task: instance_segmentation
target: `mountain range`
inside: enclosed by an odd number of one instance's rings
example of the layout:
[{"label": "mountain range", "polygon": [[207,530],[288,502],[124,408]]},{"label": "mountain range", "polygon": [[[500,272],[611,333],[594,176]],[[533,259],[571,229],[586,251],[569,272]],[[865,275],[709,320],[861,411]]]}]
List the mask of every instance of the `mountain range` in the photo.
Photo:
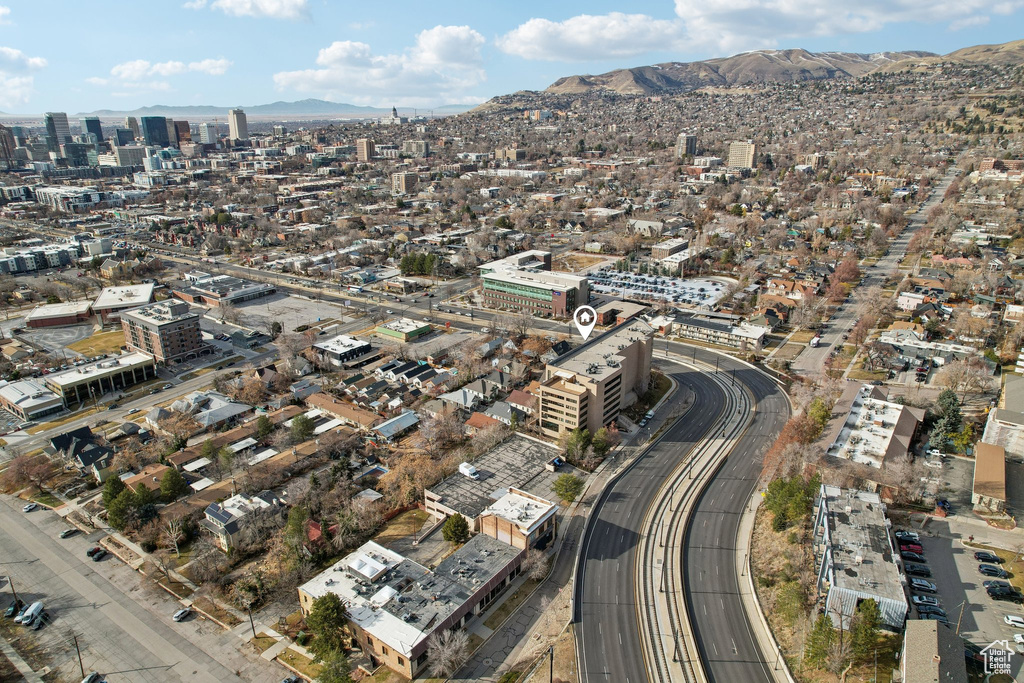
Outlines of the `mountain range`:
[{"label": "mountain range", "polygon": [[1004,44],[969,47],[944,55],[920,51],[902,51],[867,54],[843,52],[811,52],[803,49],[761,50],[728,57],[691,62],[671,62],[639,67],[615,70],[599,75],[576,75],[560,78],[543,92],[553,94],[572,94],[599,91],[644,95],[692,91],[703,87],[726,86],[772,82],[793,82],[863,76],[878,71],[925,68],[944,62],[988,63],[1004,65],[1024,63],[1024,40]]}]

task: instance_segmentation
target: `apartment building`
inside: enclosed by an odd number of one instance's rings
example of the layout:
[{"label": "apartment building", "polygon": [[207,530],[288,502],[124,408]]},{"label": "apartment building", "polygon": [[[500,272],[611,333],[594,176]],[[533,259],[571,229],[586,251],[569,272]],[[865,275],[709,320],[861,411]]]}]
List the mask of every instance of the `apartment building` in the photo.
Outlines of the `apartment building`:
[{"label": "apartment building", "polygon": [[375,142],[371,139],[365,138],[361,138],[356,140],[356,148],[357,160],[360,162],[368,162],[372,160],[375,155]]},{"label": "apartment building", "polygon": [[538,412],[541,430],[547,436],[558,438],[561,433],[584,427],[592,432],[615,421],[622,410],[633,404],[646,388],[650,378],[654,329],[644,321],[632,320],[603,334],[557,358],[546,367],[544,378],[539,388]]},{"label": "apartment building", "polygon": [[756,144],[751,140],[745,141],[738,141],[729,143],[727,167],[731,168],[753,168],[755,163],[756,155]]},{"label": "apartment building", "polygon": [[127,347],[131,351],[139,351],[152,356],[157,363],[164,364],[190,359],[208,352],[200,331],[200,313],[192,312],[188,303],[170,300],[151,304],[121,313],[121,322]]},{"label": "apartment building", "polygon": [[411,193],[414,189],[418,181],[418,174],[409,172],[403,172],[399,173],[395,173],[391,175],[392,187],[392,194],[397,195],[403,195]]}]

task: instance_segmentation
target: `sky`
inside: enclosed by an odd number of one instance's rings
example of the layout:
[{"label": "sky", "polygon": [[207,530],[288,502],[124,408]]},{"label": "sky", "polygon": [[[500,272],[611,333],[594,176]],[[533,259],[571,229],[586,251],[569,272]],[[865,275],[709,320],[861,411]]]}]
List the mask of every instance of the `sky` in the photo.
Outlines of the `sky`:
[{"label": "sky", "polygon": [[474,104],[521,89],[542,90],[560,77],[672,61],[692,61],[766,48],[852,51],[921,50],[942,53],[977,44],[1005,42],[1024,38],[1024,0],[636,0],[632,1],[576,0],[357,2],[350,0],[103,0],[86,4],[76,0],[0,0],[0,111],[25,115],[47,111],[86,112],[102,109],[128,110],[153,104],[241,106],[311,98],[408,110],[451,104]]}]

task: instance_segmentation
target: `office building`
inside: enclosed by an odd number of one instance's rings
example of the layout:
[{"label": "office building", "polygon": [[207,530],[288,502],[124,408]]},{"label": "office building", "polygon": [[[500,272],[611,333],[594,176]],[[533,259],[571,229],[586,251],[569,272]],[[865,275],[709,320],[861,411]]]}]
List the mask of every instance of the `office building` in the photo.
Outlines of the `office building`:
[{"label": "office building", "polygon": [[424,672],[428,662],[428,642],[432,634],[465,627],[474,617],[481,615],[500,593],[519,575],[525,551],[484,534],[478,534],[431,570],[371,540],[297,589],[303,614],[308,615],[316,599],[330,592],[340,597],[348,619],[347,627],[374,667],[382,664],[410,679]]},{"label": "office building", "polygon": [[429,334],[433,328],[429,323],[406,318],[400,318],[383,323],[375,328],[374,332],[379,335],[393,338],[404,342],[408,342],[425,335]]},{"label": "office building", "polygon": [[112,152],[118,166],[142,166],[146,155],[146,148],[141,146],[131,145],[133,146],[114,146]]},{"label": "office building", "polygon": [[496,161],[515,162],[525,161],[528,150],[510,147],[499,149],[494,152],[494,157]]},{"label": "office building", "polygon": [[314,344],[312,348],[321,361],[326,361],[336,366],[340,367],[353,360],[372,352],[370,343],[345,334],[342,334],[328,340]]},{"label": "office building", "polygon": [[166,118],[162,116],[146,116],[141,118],[141,128],[142,136],[147,145],[151,145],[159,147],[166,147],[170,144],[168,133]]},{"label": "office building", "polygon": [[14,152],[16,145],[15,137],[11,129],[0,124],[0,160],[10,162],[14,157]]},{"label": "office building", "polygon": [[96,139],[95,142],[100,143],[104,142],[101,123],[98,117],[86,117],[80,122],[84,133],[95,135]]},{"label": "office building", "polygon": [[756,160],[756,144],[752,140],[732,142],[729,144],[727,168],[753,168]]},{"label": "office building", "polygon": [[287,128],[283,125],[278,124],[273,126],[273,133],[274,137],[282,137],[286,136],[288,132]]},{"label": "office building", "polygon": [[411,193],[414,189],[418,180],[418,174],[406,172],[392,174],[391,178],[392,182],[392,195],[402,195]]},{"label": "office building", "polygon": [[368,137],[361,137],[355,141],[355,158],[357,161],[366,162],[371,161],[376,153],[376,149],[373,141]]},{"label": "office building", "polygon": [[824,609],[835,625],[848,629],[861,601],[872,598],[878,604],[882,627],[898,632],[904,625],[908,610],[905,588],[885,513],[885,507],[877,493],[821,485],[814,508],[813,547],[817,565],[817,586],[819,599],[824,598]]},{"label": "office building", "polygon": [[110,139],[113,146],[123,146],[131,144],[135,140],[135,136],[134,132],[127,128],[115,128]]},{"label": "office building", "polygon": [[192,139],[190,126],[187,120],[176,121],[174,123],[176,139],[179,144],[191,142]]},{"label": "office building", "polygon": [[72,167],[83,167],[93,165],[98,165],[95,147],[91,144],[69,142],[60,145],[60,156],[67,160],[68,165]]},{"label": "office building", "polygon": [[538,412],[541,430],[546,436],[557,437],[564,432],[580,428],[588,429],[592,433],[614,422],[622,410],[633,404],[646,390],[650,380],[654,329],[644,321],[632,320],[598,336],[560,356],[546,366],[543,380],[539,388]]},{"label": "office building", "polygon": [[205,144],[214,144],[217,142],[219,135],[218,124],[207,122],[199,125],[199,133],[200,143]]},{"label": "office building", "polygon": [[127,116],[123,126],[131,131],[135,139],[139,139],[142,137],[138,120],[133,116]]},{"label": "office building", "polygon": [[404,155],[415,157],[425,157],[429,155],[430,151],[430,147],[428,142],[424,140],[409,140],[403,142],[402,151]]},{"label": "office building", "polygon": [[119,317],[122,312],[145,305],[154,301],[155,284],[151,283],[104,288],[93,303],[93,311],[104,323],[111,322],[119,322]]},{"label": "office building", "polygon": [[688,156],[692,157],[696,155],[697,147],[697,136],[692,134],[682,133],[678,135],[676,145],[676,158],[682,158]]},{"label": "office building", "polygon": [[520,253],[479,267],[483,282],[484,305],[492,308],[515,310],[525,310],[532,314],[567,318],[579,306],[589,302],[589,282],[587,278],[566,273],[550,272],[551,253],[534,250]]},{"label": "office building", "polygon": [[62,398],[63,404],[67,407],[83,404],[107,394],[119,392],[130,386],[156,378],[156,367],[153,358],[143,353],[129,353],[87,364],[47,375],[44,380],[46,387]]},{"label": "office building", "polygon": [[185,275],[188,284],[176,286],[172,291],[174,297],[196,304],[216,307],[225,302],[234,304],[274,294],[277,289],[271,284],[255,282],[227,275],[214,276],[198,271],[194,271]]},{"label": "office building", "polygon": [[178,145],[177,131],[175,123],[172,119],[168,118],[165,121],[167,132],[168,141],[170,145]]},{"label": "office building", "polygon": [[129,350],[142,352],[152,356],[157,363],[165,365],[169,363],[192,359],[208,351],[202,339],[200,328],[201,313],[192,312],[187,302],[170,300],[150,304],[120,313],[120,317],[126,345]]},{"label": "office building", "polygon": [[40,381],[33,379],[14,381],[0,380],[0,408],[12,414],[25,421],[38,420],[63,411],[64,405],[61,397],[50,390]]},{"label": "office building", "polygon": [[249,138],[246,115],[242,109],[230,109],[228,113],[229,135],[229,139],[234,143],[248,141]]},{"label": "office building", "polygon": [[44,116],[44,124],[46,129],[47,145],[48,149],[52,152],[58,152],[61,145],[72,141],[67,114],[63,112],[47,112]]}]

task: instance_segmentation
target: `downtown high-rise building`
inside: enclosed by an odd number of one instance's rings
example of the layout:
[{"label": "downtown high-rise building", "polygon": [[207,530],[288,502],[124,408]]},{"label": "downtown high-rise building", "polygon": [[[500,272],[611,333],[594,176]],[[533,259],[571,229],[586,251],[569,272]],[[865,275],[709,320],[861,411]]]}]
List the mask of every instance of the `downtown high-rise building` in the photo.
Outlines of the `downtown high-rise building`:
[{"label": "downtown high-rise building", "polygon": [[135,139],[135,135],[129,128],[115,128],[111,136],[111,141],[114,146],[122,146],[131,144]]},{"label": "downtown high-rise building", "polygon": [[215,144],[219,137],[219,127],[217,123],[207,122],[199,124],[199,140],[201,144]]},{"label": "downtown high-rise building", "polygon": [[753,168],[755,163],[756,155],[756,144],[751,140],[746,141],[738,141],[729,143],[727,166],[730,168]]},{"label": "downtown high-rise building", "polygon": [[47,112],[44,116],[44,124],[46,129],[47,145],[48,149],[53,152],[59,152],[60,145],[71,142],[71,134],[67,114],[63,112]]},{"label": "downtown high-rise building", "polygon": [[139,123],[136,117],[132,116],[126,116],[124,124],[125,128],[131,131],[135,138],[138,139],[142,137],[140,129]]},{"label": "downtown high-rise building", "polygon": [[161,147],[167,147],[170,143],[166,118],[162,116],[147,116],[141,118],[140,126],[142,136],[146,144]]},{"label": "downtown high-rise building", "polygon": [[368,162],[372,160],[375,154],[375,145],[374,140],[366,138],[361,138],[356,140],[356,146],[357,160],[361,162]]},{"label": "downtown high-rise building", "polygon": [[680,133],[677,138],[676,145],[676,158],[683,158],[687,156],[695,156],[697,149],[697,135],[685,133]]},{"label": "downtown high-rise building", "polygon": [[16,146],[15,136],[11,129],[1,124],[0,125],[0,161],[4,161],[6,166],[14,159],[14,150]]},{"label": "downtown high-rise building", "polygon": [[102,143],[104,140],[101,123],[98,117],[92,116],[94,117],[86,117],[81,121],[82,133],[95,135],[96,139],[95,140],[96,143]]},{"label": "downtown high-rise building", "polygon": [[175,120],[174,124],[176,139],[179,144],[183,143],[191,142],[192,138],[190,125],[187,120]]},{"label": "downtown high-rise building", "polygon": [[247,141],[249,138],[246,115],[241,108],[229,110],[228,114],[229,134],[229,138],[232,142],[239,141]]}]

